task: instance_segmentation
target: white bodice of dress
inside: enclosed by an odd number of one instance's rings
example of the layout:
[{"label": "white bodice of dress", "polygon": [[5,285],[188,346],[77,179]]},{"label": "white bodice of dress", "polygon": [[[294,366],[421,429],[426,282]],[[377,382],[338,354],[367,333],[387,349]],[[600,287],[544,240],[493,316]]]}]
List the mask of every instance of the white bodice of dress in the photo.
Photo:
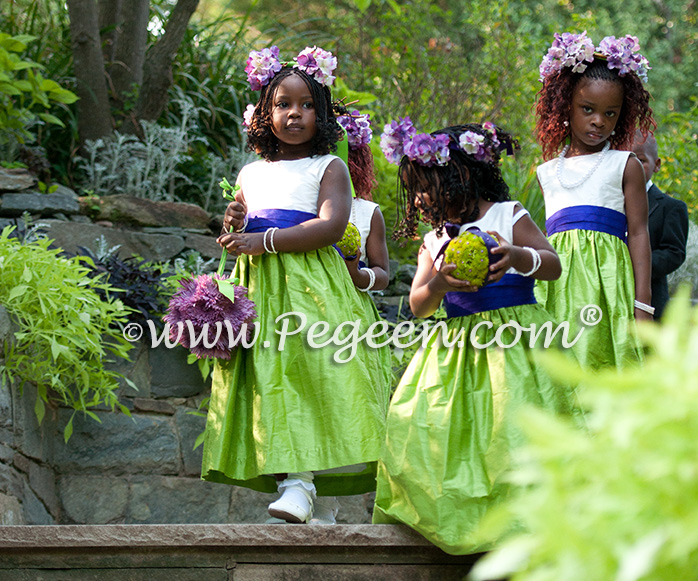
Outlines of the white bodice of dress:
[{"label": "white bodice of dress", "polygon": [[263,160],[255,161],[243,167],[238,176],[237,183],[241,186],[249,213],[264,209],[281,209],[302,211],[317,214],[317,204],[321,181],[327,167],[338,156],[330,155],[303,158],[298,160],[285,160],[270,162]]},{"label": "white bodice of dress", "polygon": [[354,198],[352,202],[352,211],[350,221],[358,228],[361,238],[361,252],[360,259],[366,263],[366,243],[370,232],[373,215],[378,206],[376,203],[358,198]]},{"label": "white bodice of dress", "polygon": [[[460,226],[459,234],[470,228],[476,227],[483,231],[495,231],[510,243],[513,243],[513,228],[516,222],[530,212],[520,207],[517,211],[516,205],[521,205],[516,201],[494,203],[482,217],[475,221]],[[425,234],[424,243],[434,261],[442,246],[449,238],[445,231],[438,237],[435,230]],[[511,268],[506,273],[519,274],[515,269]],[[441,256],[434,267],[439,268],[442,258]]]},{"label": "white bodice of dress", "polygon": [[[600,165],[589,178],[576,188],[566,188],[560,184],[557,175],[559,156],[537,167],[537,176],[543,192],[547,219],[562,209],[575,206],[590,205],[611,209],[625,214],[625,203],[622,184],[623,176],[630,152],[610,149],[606,154]],[[573,183],[584,175],[597,161],[600,153],[571,157],[564,160],[565,181]]]}]

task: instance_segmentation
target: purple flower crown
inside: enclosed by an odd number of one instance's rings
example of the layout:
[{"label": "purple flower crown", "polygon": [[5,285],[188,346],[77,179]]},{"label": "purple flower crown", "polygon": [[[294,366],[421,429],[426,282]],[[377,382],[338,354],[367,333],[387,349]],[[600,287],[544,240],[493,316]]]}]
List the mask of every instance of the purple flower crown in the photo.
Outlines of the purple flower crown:
[{"label": "purple flower crown", "polygon": [[346,130],[348,139],[348,146],[352,149],[357,149],[370,143],[373,134],[370,123],[370,116],[367,114],[361,114],[357,109],[347,114],[337,115],[337,122]]},{"label": "purple flower crown", "polygon": [[459,149],[479,161],[490,163],[497,159],[497,153],[502,147],[497,135],[495,125],[489,121],[482,124],[483,129],[491,139],[490,145],[485,143],[486,139],[484,134],[469,130],[462,133],[459,137],[457,143],[453,143],[448,135],[444,134],[433,135],[424,133],[417,133],[409,117],[405,117],[385,125],[380,145],[385,156],[390,163],[399,164],[403,156],[424,166],[444,166],[450,161],[450,148]]},{"label": "purple flower crown", "polygon": [[541,83],[547,77],[560,71],[566,67],[571,67],[573,72],[581,74],[596,57],[606,61],[609,69],[617,69],[620,77],[630,73],[636,74],[642,81],[647,82],[647,72],[650,68],[647,59],[638,52],[640,48],[636,37],[630,35],[617,39],[613,36],[606,36],[596,48],[584,30],[581,34],[565,33],[555,33],[553,43],[544,57],[539,68]]},{"label": "purple flower crown", "polygon": [[329,52],[315,46],[304,48],[293,61],[280,61],[279,56],[279,49],[276,45],[269,48],[265,48],[260,51],[250,51],[245,68],[251,88],[256,91],[267,85],[276,74],[285,66],[292,66],[304,71],[312,77],[323,86],[331,86],[336,78],[332,75],[337,65],[337,59]]}]

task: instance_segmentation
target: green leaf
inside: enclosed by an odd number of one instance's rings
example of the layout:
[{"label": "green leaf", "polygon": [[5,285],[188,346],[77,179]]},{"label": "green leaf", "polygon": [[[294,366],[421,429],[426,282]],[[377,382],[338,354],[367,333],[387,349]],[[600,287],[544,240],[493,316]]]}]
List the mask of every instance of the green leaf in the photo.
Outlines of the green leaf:
[{"label": "green leaf", "polygon": [[28,288],[26,285],[19,285],[15,287],[10,291],[7,301],[11,301],[24,295]]},{"label": "green leaf", "polygon": [[74,413],[73,413],[64,429],[64,442],[67,444],[69,440],[73,433],[73,423]]},{"label": "green leaf", "polygon": [[235,287],[230,281],[226,280],[216,279],[214,277],[213,281],[214,280],[217,285],[220,292],[225,296],[232,302],[235,303],[235,294],[234,296]]},{"label": "green leaf", "polygon": [[201,432],[197,437],[194,444],[193,449],[194,450],[196,450],[205,440],[205,432]]},{"label": "green leaf", "polygon": [[57,125],[61,127],[65,127],[65,124],[57,117],[51,114],[45,113],[40,113],[38,116],[44,121],[51,124]]},{"label": "green leaf", "polygon": [[34,410],[37,418],[38,423],[41,424],[45,414],[45,405],[43,399],[39,396],[37,396],[35,402]]}]

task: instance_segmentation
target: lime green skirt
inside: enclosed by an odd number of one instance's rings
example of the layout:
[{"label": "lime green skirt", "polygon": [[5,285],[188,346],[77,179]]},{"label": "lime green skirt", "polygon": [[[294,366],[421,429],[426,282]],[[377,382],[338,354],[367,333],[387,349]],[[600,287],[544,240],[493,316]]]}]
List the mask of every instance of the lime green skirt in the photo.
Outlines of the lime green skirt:
[{"label": "lime green skirt", "polygon": [[377,489],[373,523],[405,523],[445,551],[454,554],[465,554],[484,550],[475,537],[478,525],[487,511],[507,496],[508,490],[502,477],[510,466],[510,451],[523,440],[512,416],[522,404],[531,404],[562,413],[572,412],[572,399],[566,389],[556,385],[536,364],[534,352],[524,334],[517,343],[512,330],[501,333],[499,345],[515,344],[506,348],[494,346],[483,350],[473,347],[470,334],[476,326],[485,321],[492,322],[493,328],[478,327],[476,334],[480,346],[492,340],[500,326],[513,321],[523,326],[542,325],[551,318],[539,305],[521,305],[449,319],[447,336],[450,343],[461,331],[464,341],[462,348],[447,348],[433,339],[423,351],[418,351],[407,368],[391,401],[387,424],[386,446],[378,468]]},{"label": "lime green skirt", "polygon": [[562,267],[562,276],[554,281],[537,281],[535,289],[536,300],[559,322],[569,321],[572,336],[583,330],[579,340],[569,349],[569,353],[584,368],[597,369],[610,366],[619,368],[636,364],[642,360],[641,346],[634,333],[634,300],[635,296],[634,277],[630,255],[626,244],[617,237],[609,234],[586,230],[570,230],[553,234],[549,240],[559,255]]},{"label": "lime green skirt", "polygon": [[275,474],[354,467],[337,473],[316,475],[315,482],[319,495],[357,494],[375,489],[375,462],[379,458],[385,431],[385,419],[389,397],[391,372],[389,347],[375,348],[359,342],[353,354],[348,339],[352,334],[362,334],[380,318],[371,297],[356,291],[343,261],[332,247],[311,252],[239,257],[233,273],[250,290],[248,295],[256,304],[259,333],[252,347],[235,347],[230,360],[216,360],[203,451],[202,476],[204,480],[240,485],[264,492],[276,492]]}]

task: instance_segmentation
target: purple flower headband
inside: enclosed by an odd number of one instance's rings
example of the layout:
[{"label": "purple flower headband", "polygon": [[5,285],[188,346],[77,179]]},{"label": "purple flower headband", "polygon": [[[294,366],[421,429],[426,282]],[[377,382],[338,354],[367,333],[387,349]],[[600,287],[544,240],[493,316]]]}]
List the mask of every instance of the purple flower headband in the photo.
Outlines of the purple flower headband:
[{"label": "purple flower headband", "polygon": [[484,134],[469,130],[462,133],[459,137],[457,143],[452,143],[449,136],[445,134],[434,135],[423,133],[417,133],[409,117],[405,117],[386,125],[381,136],[381,148],[389,163],[398,164],[403,156],[424,166],[444,166],[450,161],[450,148],[460,149],[478,161],[487,162],[492,162],[496,160],[496,154],[501,148],[501,144],[497,136],[495,124],[486,121],[482,127],[488,133],[491,140],[490,144],[485,143],[486,139]]},{"label": "purple flower headband", "polygon": [[555,39],[542,61],[539,68],[541,83],[547,77],[560,71],[566,67],[571,67],[573,72],[578,73],[584,72],[589,63],[593,62],[594,58],[606,59],[609,70],[618,69],[619,75],[623,76],[629,73],[635,73],[642,81],[647,82],[647,72],[650,68],[647,59],[638,52],[640,48],[636,37],[630,35],[617,39],[613,36],[606,36],[596,48],[584,30],[581,34],[566,33],[560,34],[555,32]]},{"label": "purple flower headband", "polygon": [[372,138],[372,131],[370,123],[370,116],[367,114],[361,114],[357,109],[349,113],[337,116],[337,122],[346,130],[348,139],[348,146],[352,149],[356,149],[369,144]]},{"label": "purple flower headband", "polygon": [[288,62],[279,60],[279,49],[276,45],[259,51],[251,51],[247,60],[245,70],[252,90],[258,90],[267,85],[276,74],[284,67],[292,64],[294,68],[304,71],[322,85],[330,87],[336,78],[332,75],[337,65],[337,59],[329,52],[315,46],[304,48],[293,61]]}]

